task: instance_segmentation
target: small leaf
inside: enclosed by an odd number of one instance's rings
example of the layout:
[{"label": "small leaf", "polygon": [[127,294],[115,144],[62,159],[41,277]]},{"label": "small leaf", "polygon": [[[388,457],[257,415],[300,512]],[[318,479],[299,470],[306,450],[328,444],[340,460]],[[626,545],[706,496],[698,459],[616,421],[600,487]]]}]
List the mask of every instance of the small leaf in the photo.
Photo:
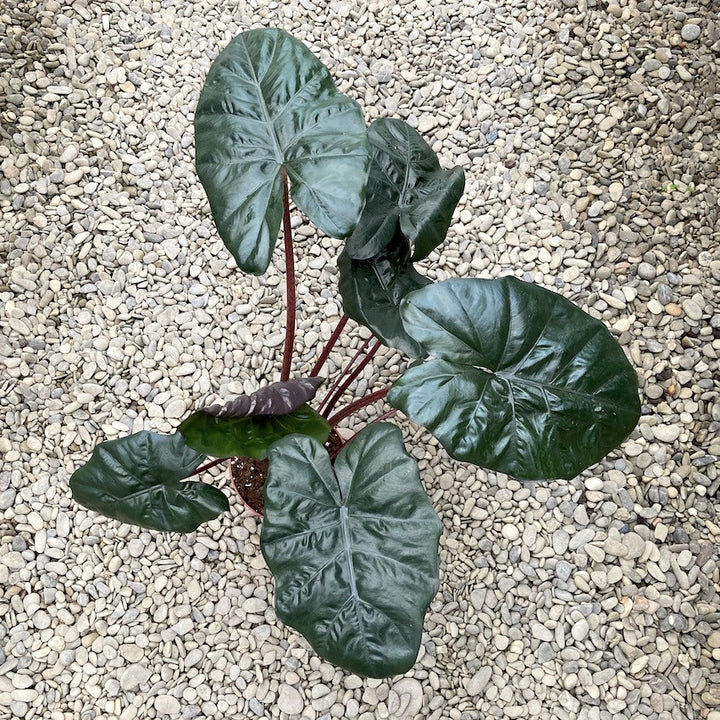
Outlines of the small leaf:
[{"label": "small leaf", "polygon": [[327,440],[331,428],[326,420],[307,405],[303,405],[289,413],[278,415],[254,415],[247,417],[214,417],[202,411],[194,412],[180,425],[179,430],[185,437],[187,444],[200,452],[219,458],[241,456],[259,459],[267,458],[267,449],[271,444],[287,435],[294,434],[308,435],[323,443]]},{"label": "small leaf", "polygon": [[345,312],[352,319],[368,327],[384,344],[398,349],[412,357],[418,357],[423,354],[419,344],[405,331],[399,312],[400,301],[410,292],[432,282],[414,270],[408,242],[398,231],[393,240],[374,257],[367,260],[353,260],[345,250],[337,261],[340,273],[339,286]]},{"label": "small leaf", "polygon": [[413,246],[413,260],[422,260],[444,241],[454,210],[462,195],[465,181],[463,169],[456,167],[449,171],[442,170],[435,154],[430,147],[414,129],[401,120],[383,118],[373,122],[368,131],[372,157],[366,190],[366,204],[355,230],[344,247],[352,259],[369,259],[378,255],[392,240],[398,228]]},{"label": "small leaf", "polygon": [[557,294],[510,277],[497,280],[455,279],[435,284],[409,294],[400,307],[406,330],[432,358],[406,372],[389,391],[388,402],[430,430],[453,457],[526,479],[571,478],[599,460],[622,442],[636,426],[640,411],[636,374],[621,348],[603,324]]},{"label": "small leaf", "polygon": [[385,677],[406,672],[415,663],[421,638],[424,613],[438,589],[438,543],[441,525],[422,487],[416,463],[405,451],[399,429],[381,422],[365,429],[338,454],[334,469],[325,448],[313,439],[291,435],[269,449],[269,473],[265,485],[265,513],[261,537],[261,549],[276,581],[276,613],[283,622],[299,630],[322,657],[354,673],[372,677]]},{"label": "small leaf", "polygon": [[362,210],[369,155],[365,125],[358,103],[338,92],[325,66],[299,41],[280,29],[254,29],[239,34],[219,55],[210,68],[200,96],[195,116],[196,158],[197,172],[205,189],[219,234],[242,270],[259,275],[266,271],[278,236],[283,210],[282,170],[289,176],[294,203],[327,235],[342,238],[351,233]]},{"label": "small leaf", "polygon": [[228,500],[219,489],[201,482],[180,482],[201,464],[205,456],[188,447],[180,434],[164,435],[144,431],[122,438],[102,443],[96,447],[90,460],[70,477],[70,485],[73,497],[79,504],[117,520],[161,531],[191,532],[204,522],[215,518],[229,508]]},{"label": "small leaf", "polygon": [[289,413],[308,402],[314,397],[319,386],[324,382],[324,378],[316,377],[296,378],[286,381],[276,382],[258,390],[250,395],[242,395],[223,405],[214,405],[204,408],[200,412],[216,417],[229,418],[246,417],[256,415],[280,415]]}]

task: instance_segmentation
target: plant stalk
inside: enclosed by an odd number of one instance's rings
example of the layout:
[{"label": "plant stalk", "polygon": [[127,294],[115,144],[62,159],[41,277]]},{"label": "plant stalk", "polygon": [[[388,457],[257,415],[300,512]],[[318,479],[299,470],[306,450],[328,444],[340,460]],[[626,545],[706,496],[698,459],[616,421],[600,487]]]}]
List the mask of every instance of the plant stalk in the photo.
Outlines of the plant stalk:
[{"label": "plant stalk", "polygon": [[350,385],[372,359],[377,352],[381,345],[380,341],[376,341],[376,343],[372,346],[363,359],[334,393],[327,403],[323,412],[323,416],[327,417],[342,396],[344,392],[348,389]]},{"label": "plant stalk", "polygon": [[284,168],[281,168],[283,187],[283,234],[286,265],[286,328],[281,375],[281,381],[289,381],[292,358],[294,347],[296,320],[296,285],[294,255],[290,211],[287,173]]},{"label": "plant stalk", "polygon": [[219,464],[228,460],[230,458],[220,458],[205,464],[198,468],[188,475],[184,479],[198,475],[203,472]]},{"label": "plant stalk", "polygon": [[328,342],[322,353],[311,370],[309,377],[313,377],[317,376],[330,354],[338,339],[349,319],[347,315],[343,314],[339,321]]},{"label": "plant stalk", "polygon": [[337,424],[354,413],[358,410],[386,397],[390,388],[384,388],[373,393],[350,404],[340,411],[328,419],[328,423],[334,428]]},{"label": "plant stalk", "polygon": [[[360,430],[343,442],[330,456],[331,461],[334,461],[341,450],[358,436],[362,430]],[[372,419],[368,424],[369,425],[376,423],[395,415],[398,411],[396,409],[392,409]]]}]

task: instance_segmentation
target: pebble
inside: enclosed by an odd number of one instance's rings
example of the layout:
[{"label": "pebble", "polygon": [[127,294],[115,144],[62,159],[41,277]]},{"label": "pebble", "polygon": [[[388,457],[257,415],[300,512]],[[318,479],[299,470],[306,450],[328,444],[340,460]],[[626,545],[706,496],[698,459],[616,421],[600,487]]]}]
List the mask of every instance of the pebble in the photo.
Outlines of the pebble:
[{"label": "pebble", "polygon": [[387,705],[390,716],[399,720],[412,720],[420,711],[422,707],[423,695],[423,690],[422,686],[418,680],[413,678],[402,678],[393,684],[389,691],[387,701]]},{"label": "pebble", "polygon": [[157,713],[163,715],[177,716],[181,711],[182,707],[179,701],[173,696],[165,694],[157,696],[154,701],[154,706]]},{"label": "pebble", "polygon": [[681,38],[687,42],[692,42],[696,40],[700,37],[701,32],[701,28],[696,24],[692,23],[684,24],[681,30]]},{"label": "pebble", "polygon": [[678,425],[656,425],[652,427],[652,432],[655,439],[661,442],[672,443],[676,441],[680,435],[681,429]]},{"label": "pebble", "polygon": [[686,299],[681,304],[682,308],[686,315],[693,320],[701,320],[703,316],[702,308],[698,304],[698,303],[691,299]]},{"label": "pebble", "polygon": [[138,664],[131,664],[120,674],[119,681],[121,688],[125,691],[134,691],[145,685],[149,680],[152,672],[147,668]]},{"label": "pebble", "polygon": [[281,684],[278,693],[277,705],[279,710],[289,715],[298,715],[302,712],[305,705],[303,698],[299,691],[290,685],[285,684]]},{"label": "pebble", "polygon": [[480,668],[466,683],[466,690],[469,696],[473,697],[479,695],[485,691],[492,677],[492,666],[487,665]]},{"label": "pebble", "polygon": [[583,618],[581,618],[572,625],[571,632],[573,638],[578,641],[582,641],[588,636],[590,628],[588,622]]}]

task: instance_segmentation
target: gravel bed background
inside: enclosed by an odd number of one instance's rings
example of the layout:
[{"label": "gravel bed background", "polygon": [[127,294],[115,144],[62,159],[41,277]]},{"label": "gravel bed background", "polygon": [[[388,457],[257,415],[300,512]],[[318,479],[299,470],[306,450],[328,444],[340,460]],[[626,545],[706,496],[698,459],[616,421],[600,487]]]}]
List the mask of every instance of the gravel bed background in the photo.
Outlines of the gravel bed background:
[{"label": "gravel bed background", "polygon": [[[657,0],[490,0],[387,2],[106,0],[4,0],[0,16],[0,719],[86,720],[271,718],[586,719],[720,720],[719,436],[720,268],[720,25],[717,0],[673,4]],[[300,636],[274,620],[272,581],[258,549],[259,523],[231,496],[231,512],[187,536],[147,532],[100,517],[72,503],[67,480],[97,442],[142,429],[170,432],[191,406],[256,388],[260,378],[277,379],[282,339],[282,275],[274,268],[262,279],[240,276],[217,236],[193,164],[192,116],[211,59],[243,28],[285,27],[322,57],[343,91],[360,101],[366,117],[400,116],[423,133],[446,165],[463,165],[468,181],[447,246],[422,266],[430,277],[515,274],[564,294],[608,324],[638,369],[643,405],[641,424],[621,449],[574,481],[526,484],[451,461],[428,434],[400,420],[445,530],[441,542],[441,589],[428,612],[419,660],[408,676],[375,682],[347,674],[317,658]],[[306,371],[340,313],[333,244],[298,222],[301,372]],[[404,360],[388,349],[360,380],[363,391],[394,377]],[[330,369],[339,366],[365,334],[355,330],[331,358]],[[215,479],[232,495],[221,472]]]}]

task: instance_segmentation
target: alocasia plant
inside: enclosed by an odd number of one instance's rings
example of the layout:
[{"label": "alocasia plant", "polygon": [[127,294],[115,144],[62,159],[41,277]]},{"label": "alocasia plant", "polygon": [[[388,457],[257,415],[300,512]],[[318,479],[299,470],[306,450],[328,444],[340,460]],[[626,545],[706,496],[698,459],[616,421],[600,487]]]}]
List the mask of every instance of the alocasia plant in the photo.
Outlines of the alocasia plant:
[{"label": "alocasia plant", "polygon": [[[510,277],[453,279],[434,284],[414,267],[443,243],[465,184],[461,168],[444,169],[426,142],[402,120],[378,119],[366,130],[358,104],[338,92],[326,68],[302,44],[281,30],[250,30],[235,38],[213,63],[200,96],[195,119],[197,169],[220,235],[242,271],[262,275],[269,265],[282,223],[286,266],[287,326],[280,380],[247,395],[192,412],[169,437],[147,432],[99,444],[90,460],[70,477],[73,496],[79,503],[117,519],[157,530],[190,531],[229,508],[220,489],[187,479],[228,458],[269,459],[261,549],[276,580],[277,617],[302,632],[320,655],[354,672],[379,678],[409,670],[418,653],[424,614],[438,587],[437,548],[441,524],[422,488],[416,462],[405,451],[399,429],[376,421],[331,451],[323,444],[341,421],[380,399],[427,427],[452,457],[528,480],[574,477],[619,445],[635,427],[640,409],[635,372],[606,327],[557,294]],[[313,368],[305,376],[291,377],[295,326],[295,280],[289,196],[321,231],[346,241],[338,260],[344,315]],[[401,351],[413,361],[393,385],[361,397],[335,412],[336,404],[383,343]],[[318,403],[313,403],[323,366],[350,318],[369,328],[377,340],[365,342]]]}]

